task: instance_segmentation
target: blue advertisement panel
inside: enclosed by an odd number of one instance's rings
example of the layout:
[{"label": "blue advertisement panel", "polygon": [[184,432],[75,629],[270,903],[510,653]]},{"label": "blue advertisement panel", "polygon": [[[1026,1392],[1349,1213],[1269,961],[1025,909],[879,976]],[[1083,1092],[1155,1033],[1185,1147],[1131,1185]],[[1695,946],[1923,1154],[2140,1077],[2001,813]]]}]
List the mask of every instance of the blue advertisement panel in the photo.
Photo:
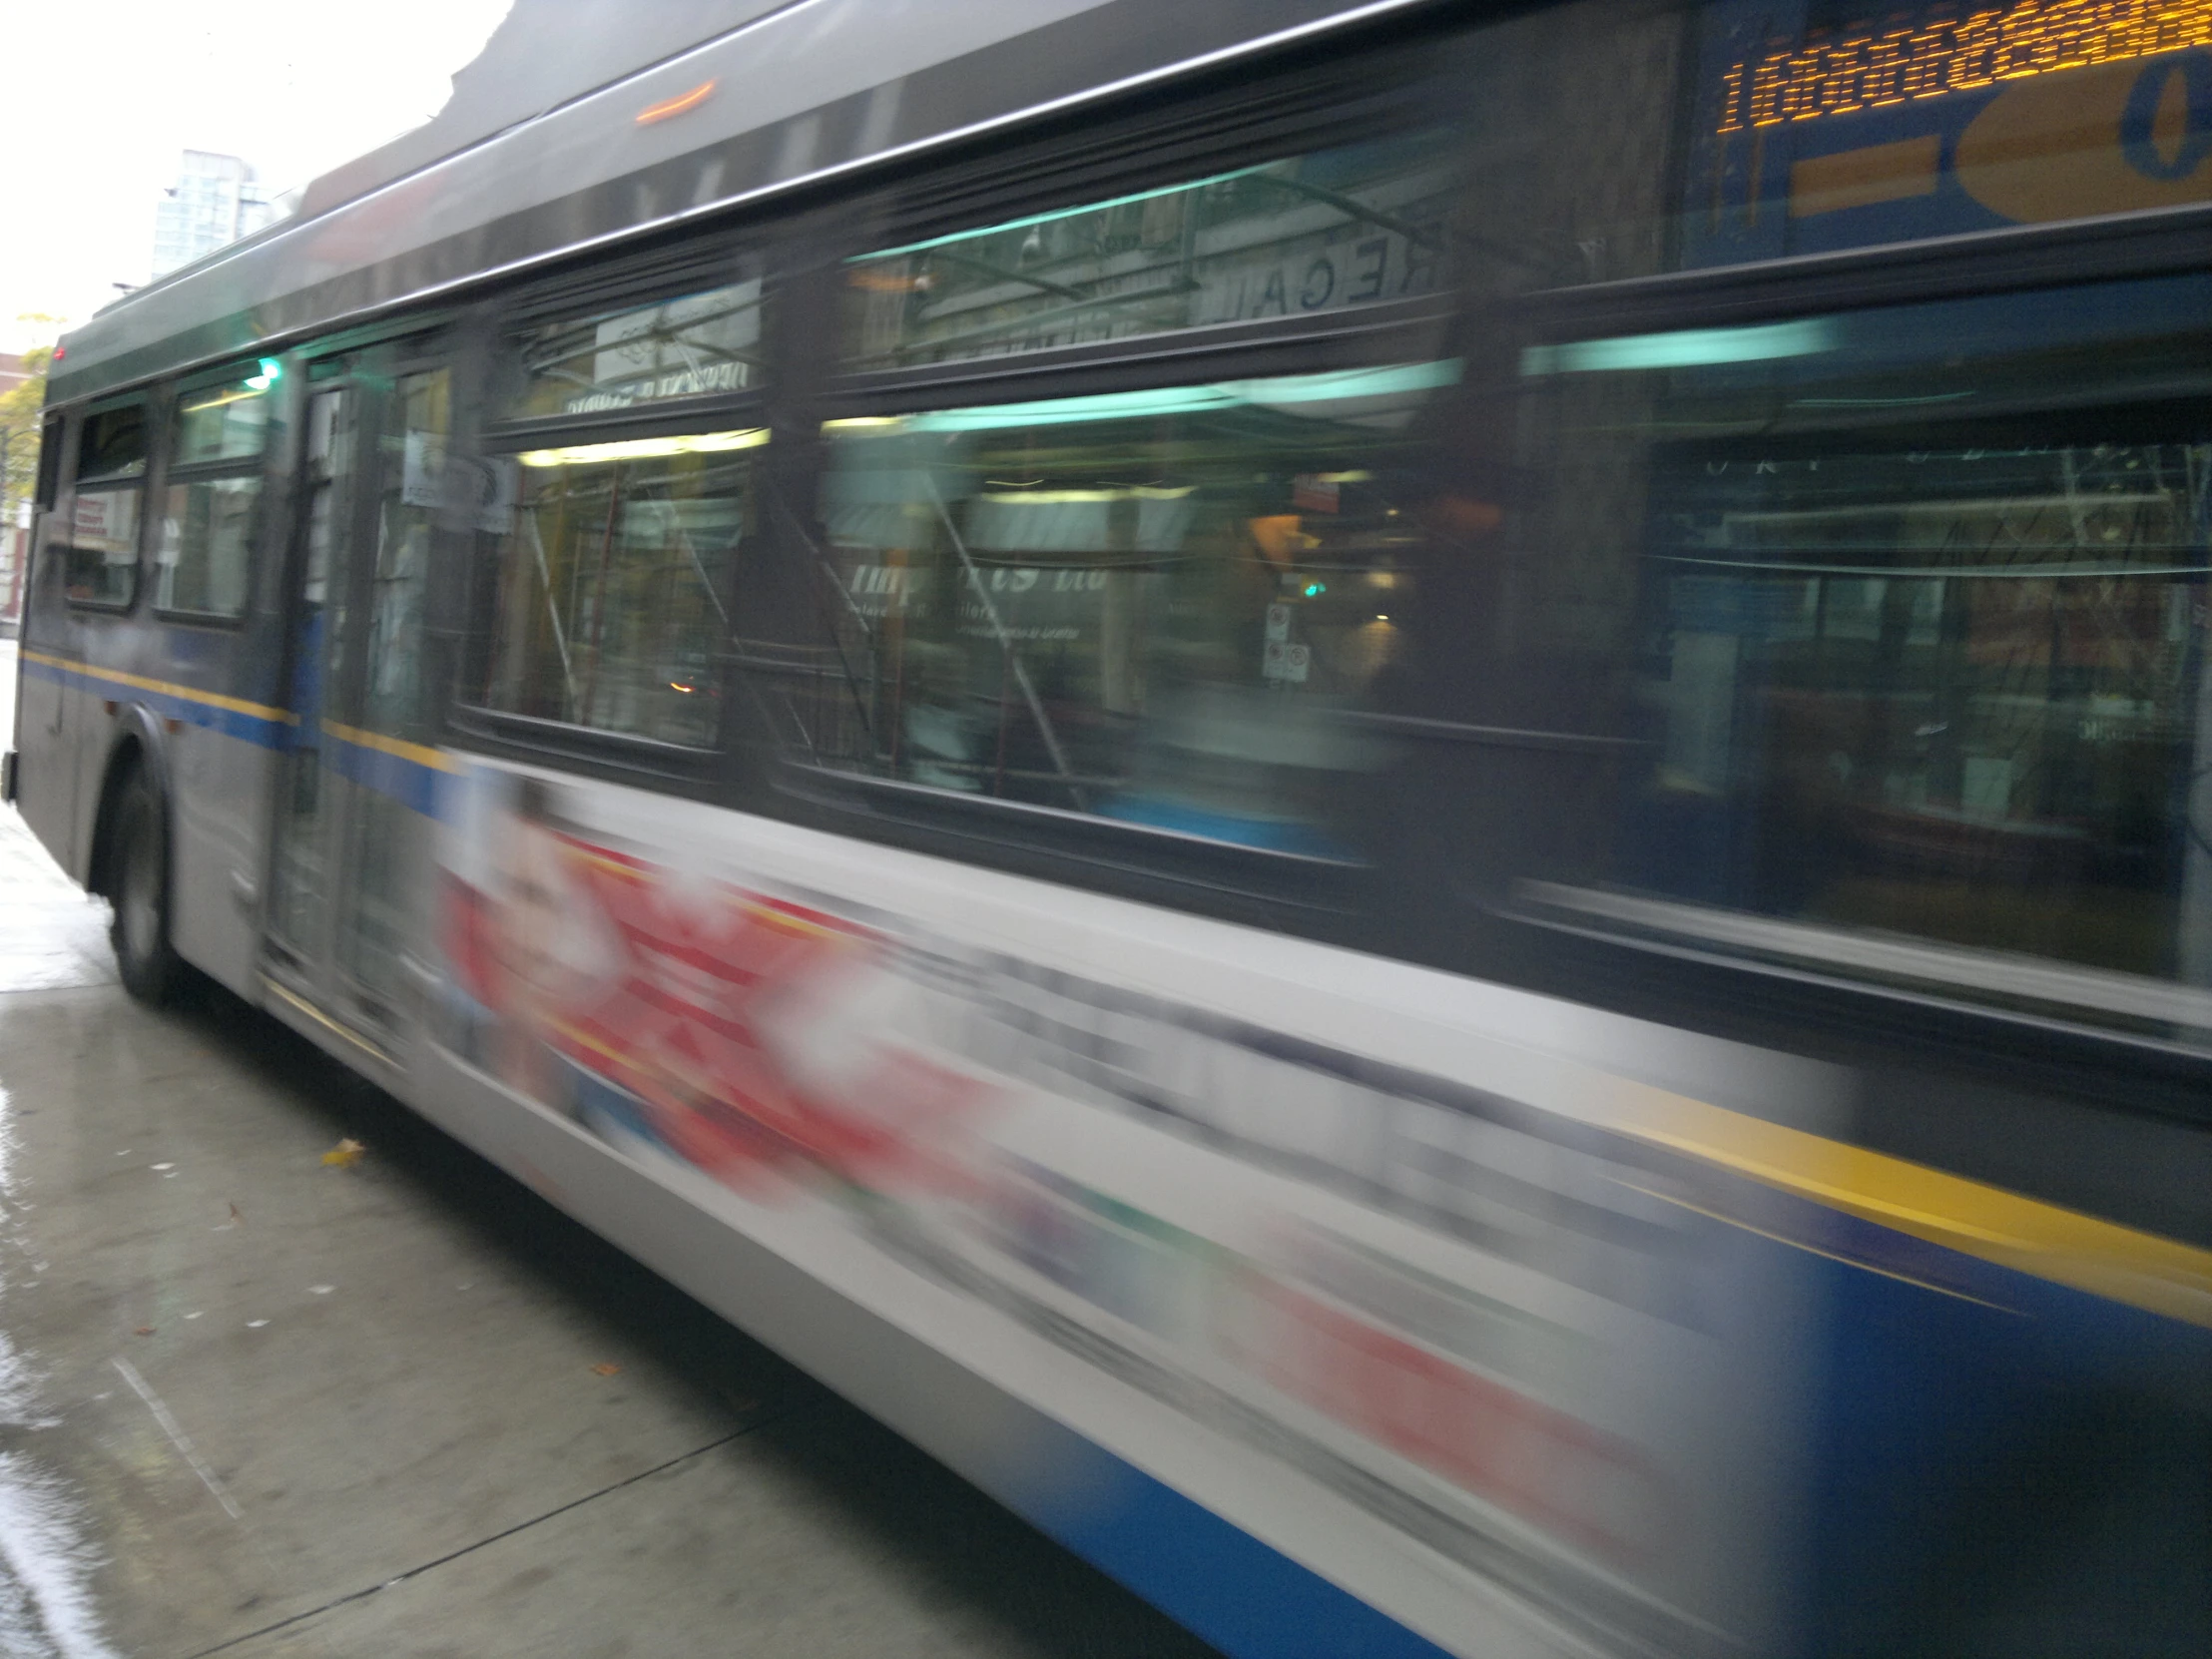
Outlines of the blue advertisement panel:
[{"label": "blue advertisement panel", "polygon": [[2033,0],[1978,10],[1953,7],[1892,14],[1864,27],[1839,21],[1837,9],[1802,0],[1736,0],[1707,12],[1692,105],[1693,134],[1685,183],[1682,264],[1698,268],[2212,201],[2212,0]]}]

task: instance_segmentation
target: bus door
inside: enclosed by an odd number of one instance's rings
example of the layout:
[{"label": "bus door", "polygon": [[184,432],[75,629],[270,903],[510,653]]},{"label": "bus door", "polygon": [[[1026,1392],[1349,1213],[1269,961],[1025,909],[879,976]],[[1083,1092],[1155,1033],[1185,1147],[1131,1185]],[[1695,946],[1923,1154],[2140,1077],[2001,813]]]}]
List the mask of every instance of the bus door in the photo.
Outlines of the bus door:
[{"label": "bus door", "polygon": [[443,366],[388,346],[310,365],[288,612],[291,742],[274,825],[267,959],[270,977],[279,990],[387,1053],[402,1035],[408,969],[424,952],[432,831],[441,770],[424,661],[424,606],[441,489],[448,410],[448,372]]}]

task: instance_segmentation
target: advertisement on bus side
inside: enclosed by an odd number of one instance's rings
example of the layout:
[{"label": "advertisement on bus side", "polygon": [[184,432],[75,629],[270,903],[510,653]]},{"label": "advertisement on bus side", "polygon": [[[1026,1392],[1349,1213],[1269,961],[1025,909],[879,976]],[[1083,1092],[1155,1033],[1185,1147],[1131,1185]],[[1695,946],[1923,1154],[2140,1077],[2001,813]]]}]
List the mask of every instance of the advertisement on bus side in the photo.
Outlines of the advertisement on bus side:
[{"label": "advertisement on bus side", "polygon": [[[915,1280],[952,1291],[1015,1338],[1079,1358],[1091,1382],[1029,1401],[1143,1468],[1148,1453],[1126,1390],[1173,1409],[1235,1455],[1294,1470],[1351,1535],[1381,1521],[1404,1558],[1466,1585],[1461,1652],[1511,1604],[1587,1635],[1552,1651],[1723,1652],[1763,1648],[1783,1616],[1802,1294],[1788,1249],[1711,1216],[1676,1168],[1601,1127],[1456,1078],[1203,1003],[1049,948],[1081,930],[1037,911],[1034,885],[959,869],[992,897],[900,892],[907,854],[847,846],[841,891],[775,844],[801,832],[697,805],[467,762],[446,828],[440,922],[450,982],[441,1040],[452,1053],[805,1267],[830,1272],[818,1227],[827,1217],[866,1244],[869,1268],[837,1289],[893,1318],[912,1305]],[[1271,1522],[1243,1487],[1167,1461],[1149,1472],[1262,1537]],[[1019,1394],[1025,1375],[953,1348],[953,1356]]]}]

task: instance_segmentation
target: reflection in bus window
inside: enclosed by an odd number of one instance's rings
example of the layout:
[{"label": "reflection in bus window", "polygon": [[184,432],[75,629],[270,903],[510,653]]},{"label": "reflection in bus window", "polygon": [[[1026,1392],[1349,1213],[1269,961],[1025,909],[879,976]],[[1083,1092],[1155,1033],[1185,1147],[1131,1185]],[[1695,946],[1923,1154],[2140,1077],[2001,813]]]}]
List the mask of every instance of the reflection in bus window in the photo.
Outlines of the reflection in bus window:
[{"label": "reflection in bus window", "polygon": [[1445,291],[1450,241],[1445,220],[1455,179],[1453,133],[1429,128],[1410,135],[1276,161],[1189,183],[866,256],[847,266],[847,360],[855,367],[884,367],[1002,355],[1230,322],[1343,310]]},{"label": "reflection in bus window", "polygon": [[81,430],[76,475],[80,480],[140,475],[145,471],[147,448],[144,404],[135,403],[87,414]]},{"label": "reflection in bus window", "polygon": [[[449,410],[448,370],[438,369],[401,377],[394,405],[395,428],[379,434],[382,454],[363,724],[373,732],[418,741],[429,733],[429,687],[422,667],[424,611],[433,535],[446,484],[446,446]],[[502,530],[512,529],[512,504],[483,501],[478,511]]]},{"label": "reflection in bus window", "polygon": [[[2203,782],[2212,766],[2206,659],[2212,434],[2175,392],[2202,388],[2212,284],[2190,278],[1533,348],[1524,353],[1531,453],[1544,452],[1555,485],[1533,532],[1550,550],[1543,569],[1596,568],[1614,547],[1644,547],[1641,610],[1619,615],[1639,662],[1633,701],[1651,765],[1631,811],[1614,874],[1627,889],[1764,916],[1833,924],[2142,975],[2212,983],[2212,823]],[[2016,418],[2060,393],[2078,409],[2061,420]]]},{"label": "reflection in bus window", "polygon": [[81,603],[128,605],[136,592],[141,491],[135,486],[102,489],[79,488],[72,504],[65,574],[68,598]]},{"label": "reflection in bus window", "polygon": [[235,371],[233,378],[184,390],[177,404],[168,484],[162,494],[156,558],[155,605],[162,610],[234,618],[246,610],[261,487],[260,466],[281,370],[276,359],[263,360],[254,372]]},{"label": "reflection in bus window", "polygon": [[240,615],[246,606],[261,480],[257,477],[233,477],[172,484],[166,489],[156,555],[155,605],[160,609],[226,616]]},{"label": "reflection in bus window", "polygon": [[[367,637],[359,722],[366,731],[410,746],[431,737],[433,681],[424,659],[426,602],[437,516],[445,501],[450,373],[442,368],[400,376],[379,441],[375,551],[365,620]],[[355,797],[351,888],[340,907],[336,943],[339,964],[365,989],[389,1005],[396,1001],[403,978],[400,965],[412,919],[409,848],[410,806],[390,793],[369,790]],[[480,502],[481,514],[497,510]]]},{"label": "reflection in bus window", "polygon": [[1435,363],[830,422],[832,468],[824,488],[829,570],[847,637],[842,661],[866,666],[808,722],[815,757],[867,775],[1069,810],[1270,849],[1328,854],[1329,793],[1368,759],[1343,715],[1396,655],[1413,572],[1406,428],[1430,391],[1453,378],[1453,365]]},{"label": "reflection in bus window", "polygon": [[184,465],[260,456],[275,401],[271,394],[278,379],[274,361],[252,377],[186,392],[179,403],[177,447],[171,464]]},{"label": "reflection in bus window", "polygon": [[508,417],[577,416],[679,399],[751,391],[764,385],[761,333],[762,280],[757,274],[739,281],[648,305],[541,320],[513,340],[505,368],[509,381],[499,400]]},{"label": "reflection in bus window", "polygon": [[752,456],[745,452],[767,442],[765,428],[541,449],[521,454],[519,499],[502,546],[494,638],[483,701],[491,709],[697,748],[712,743],[720,719],[720,657],[728,634],[724,595],[752,519]]}]

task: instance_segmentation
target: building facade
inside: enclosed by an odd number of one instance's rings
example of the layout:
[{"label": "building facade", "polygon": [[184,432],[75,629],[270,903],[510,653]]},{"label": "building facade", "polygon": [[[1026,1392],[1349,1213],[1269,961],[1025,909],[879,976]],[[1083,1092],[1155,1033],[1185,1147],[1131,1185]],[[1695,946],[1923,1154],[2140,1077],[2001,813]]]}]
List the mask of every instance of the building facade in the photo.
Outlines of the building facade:
[{"label": "building facade", "polygon": [[265,227],[277,216],[271,192],[257,180],[254,168],[238,157],[188,150],[183,153],[178,183],[167,190],[158,206],[151,276],[158,277]]}]

